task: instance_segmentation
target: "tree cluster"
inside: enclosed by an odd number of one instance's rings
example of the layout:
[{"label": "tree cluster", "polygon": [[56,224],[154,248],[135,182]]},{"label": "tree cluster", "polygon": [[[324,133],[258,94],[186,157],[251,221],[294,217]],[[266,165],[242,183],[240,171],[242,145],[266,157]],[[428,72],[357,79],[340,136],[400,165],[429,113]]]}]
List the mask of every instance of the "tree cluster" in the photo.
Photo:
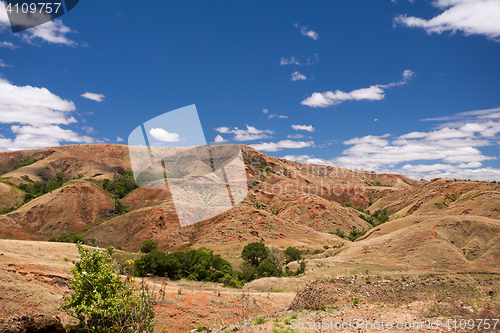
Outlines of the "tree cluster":
[{"label": "tree cluster", "polygon": [[24,204],[34,199],[43,195],[51,192],[61,187],[64,181],[64,176],[62,172],[58,172],[53,179],[49,180],[44,180],[37,182],[32,181],[28,176],[23,176],[20,178],[27,182],[19,184],[19,189],[23,190],[25,193],[23,198]]},{"label": "tree cluster", "polygon": [[213,250],[203,247],[195,250],[190,248],[169,253],[153,250],[134,262],[134,274],[137,276],[143,276],[150,274],[161,276],[165,276],[173,280],[183,279],[182,278],[200,281],[222,282],[226,276],[233,276],[233,271],[230,263],[218,256],[213,254]]},{"label": "tree cluster", "polygon": [[[171,279],[186,279],[224,283],[225,287],[242,288],[245,283],[263,277],[295,276],[304,272],[306,265],[299,250],[291,246],[284,251],[273,247],[269,248],[262,243],[250,243],[243,248],[241,256],[245,262],[240,266],[240,270],[234,271],[230,263],[218,256],[213,254],[213,250],[203,247],[195,250],[190,248],[169,253],[162,252],[157,250],[157,242],[146,240],[140,249],[145,255],[134,262],[134,275],[143,276],[150,274],[158,276],[165,276]],[[294,261],[300,262],[300,266],[296,271],[292,271],[284,265]]]}]

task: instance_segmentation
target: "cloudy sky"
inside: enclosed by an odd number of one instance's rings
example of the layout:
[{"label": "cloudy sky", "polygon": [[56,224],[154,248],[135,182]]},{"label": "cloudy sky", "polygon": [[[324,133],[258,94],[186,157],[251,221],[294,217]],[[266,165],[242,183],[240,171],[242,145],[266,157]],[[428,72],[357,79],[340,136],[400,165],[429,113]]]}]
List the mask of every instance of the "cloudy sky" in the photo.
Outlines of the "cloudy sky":
[{"label": "cloudy sky", "polygon": [[[250,145],[267,154],[299,161],[404,174],[415,179],[441,177],[500,180],[500,0],[397,0],[323,1],[268,0],[215,2],[207,1],[156,1],[154,10],[138,5],[138,1],[84,1],[60,19],[16,34],[12,34],[3,2],[0,6],[0,151],[6,151],[83,143],[127,143],[128,136],[136,127],[168,111],[195,104],[207,142],[230,142]],[[183,140],[175,130],[154,128],[150,134],[162,141],[174,143]]]}]

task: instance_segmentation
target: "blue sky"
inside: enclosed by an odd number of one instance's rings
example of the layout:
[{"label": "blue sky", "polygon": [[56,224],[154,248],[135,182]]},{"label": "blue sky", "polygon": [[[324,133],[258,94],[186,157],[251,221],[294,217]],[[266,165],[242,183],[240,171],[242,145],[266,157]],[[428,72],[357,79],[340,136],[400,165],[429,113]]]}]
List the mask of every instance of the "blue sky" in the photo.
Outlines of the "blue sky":
[{"label": "blue sky", "polygon": [[[129,134],[143,123],[166,112],[195,104],[207,141],[222,140],[250,145],[267,154],[299,161],[398,173],[417,178],[443,177],[500,180],[500,0],[444,0],[244,1],[107,1],[82,1],[61,19],[12,35],[2,3],[0,11],[0,151],[35,148],[78,143],[126,143]],[[167,130],[163,137],[176,139],[175,133]]]}]

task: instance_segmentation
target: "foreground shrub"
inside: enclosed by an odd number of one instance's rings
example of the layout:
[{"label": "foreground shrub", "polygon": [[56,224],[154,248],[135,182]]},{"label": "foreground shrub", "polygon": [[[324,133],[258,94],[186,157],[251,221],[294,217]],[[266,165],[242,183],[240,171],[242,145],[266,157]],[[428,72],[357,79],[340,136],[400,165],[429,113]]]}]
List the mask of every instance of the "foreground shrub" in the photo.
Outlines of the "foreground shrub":
[{"label": "foreground shrub", "polygon": [[81,244],[77,244],[78,249],[81,259],[72,270],[71,287],[74,293],[69,296],[63,296],[64,303],[59,309],[64,311],[69,315],[77,319],[79,323],[77,328],[86,332],[125,332],[130,333],[153,332],[155,324],[154,301],[154,296],[148,292],[146,285],[142,283],[139,292],[137,293],[130,278],[126,281],[114,272],[115,261],[110,257],[113,253],[112,246],[105,251],[97,249],[91,252],[85,249]]}]

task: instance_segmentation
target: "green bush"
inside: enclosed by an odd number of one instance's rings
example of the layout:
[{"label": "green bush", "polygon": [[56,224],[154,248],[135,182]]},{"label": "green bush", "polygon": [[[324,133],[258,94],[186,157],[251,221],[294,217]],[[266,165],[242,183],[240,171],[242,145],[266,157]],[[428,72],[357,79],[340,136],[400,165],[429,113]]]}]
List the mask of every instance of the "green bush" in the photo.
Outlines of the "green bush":
[{"label": "green bush", "polygon": [[62,232],[57,238],[53,236],[49,238],[49,242],[55,242],[72,243],[83,244],[87,244],[87,240],[85,238],[78,234],[73,232],[69,233]]},{"label": "green bush", "polygon": [[108,179],[104,179],[102,184],[104,190],[112,194],[115,198],[122,199],[128,194],[135,190],[138,186],[135,182],[133,172],[129,170],[118,169],[119,175],[116,175],[112,181]]},{"label": "green bush", "polygon": [[246,245],[243,249],[241,256],[244,260],[253,266],[256,267],[264,260],[268,257],[269,253],[269,249],[262,243],[258,242],[254,242]]},{"label": "green bush", "polygon": [[359,238],[366,234],[367,231],[363,229],[362,231],[359,231],[356,226],[353,226],[353,228],[350,233],[349,236],[349,240],[354,241]]},{"label": "green bush", "polygon": [[157,250],[158,246],[158,242],[150,240],[145,240],[142,245],[140,250],[142,253],[146,253],[146,254]]},{"label": "green bush", "polygon": [[159,276],[163,276],[167,275],[170,279],[178,280],[183,278],[190,279],[194,279],[198,281],[202,281],[223,282],[225,275],[233,276],[233,271],[229,262],[213,254],[213,250],[203,247],[195,250],[189,248],[167,254],[159,251],[153,251],[135,261],[134,272],[135,276],[142,276],[149,273]]},{"label": "green bush", "polygon": [[18,188],[25,192],[23,199],[25,204],[30,201],[45,194],[49,193],[61,187],[64,181],[64,177],[63,173],[59,172],[53,179],[49,180],[43,180],[39,182],[34,182],[29,179],[29,177],[20,177],[28,183],[21,183]]},{"label": "green bush", "polygon": [[94,333],[137,332],[153,332],[155,324],[154,297],[147,289],[146,285],[142,283],[139,292],[135,292],[132,279],[123,280],[114,270],[116,264],[112,258],[113,248],[109,248],[105,251],[98,249],[91,252],[85,249],[81,244],[77,244],[80,260],[72,269],[71,288],[74,293],[63,297],[63,305],[58,308],[79,321],[77,328],[81,331]]},{"label": "green bush", "polygon": [[17,163],[15,168],[18,169],[22,167],[30,165],[35,163],[39,160],[30,156],[27,157],[22,159],[18,162]]},{"label": "green bush", "polygon": [[125,205],[121,199],[115,199],[115,210],[119,213],[117,214],[122,215],[128,213],[129,211],[128,207]]},{"label": "green bush", "polygon": [[284,251],[284,255],[285,253],[287,263],[293,262],[294,261],[298,261],[302,259],[302,256],[300,250],[290,246]]}]

